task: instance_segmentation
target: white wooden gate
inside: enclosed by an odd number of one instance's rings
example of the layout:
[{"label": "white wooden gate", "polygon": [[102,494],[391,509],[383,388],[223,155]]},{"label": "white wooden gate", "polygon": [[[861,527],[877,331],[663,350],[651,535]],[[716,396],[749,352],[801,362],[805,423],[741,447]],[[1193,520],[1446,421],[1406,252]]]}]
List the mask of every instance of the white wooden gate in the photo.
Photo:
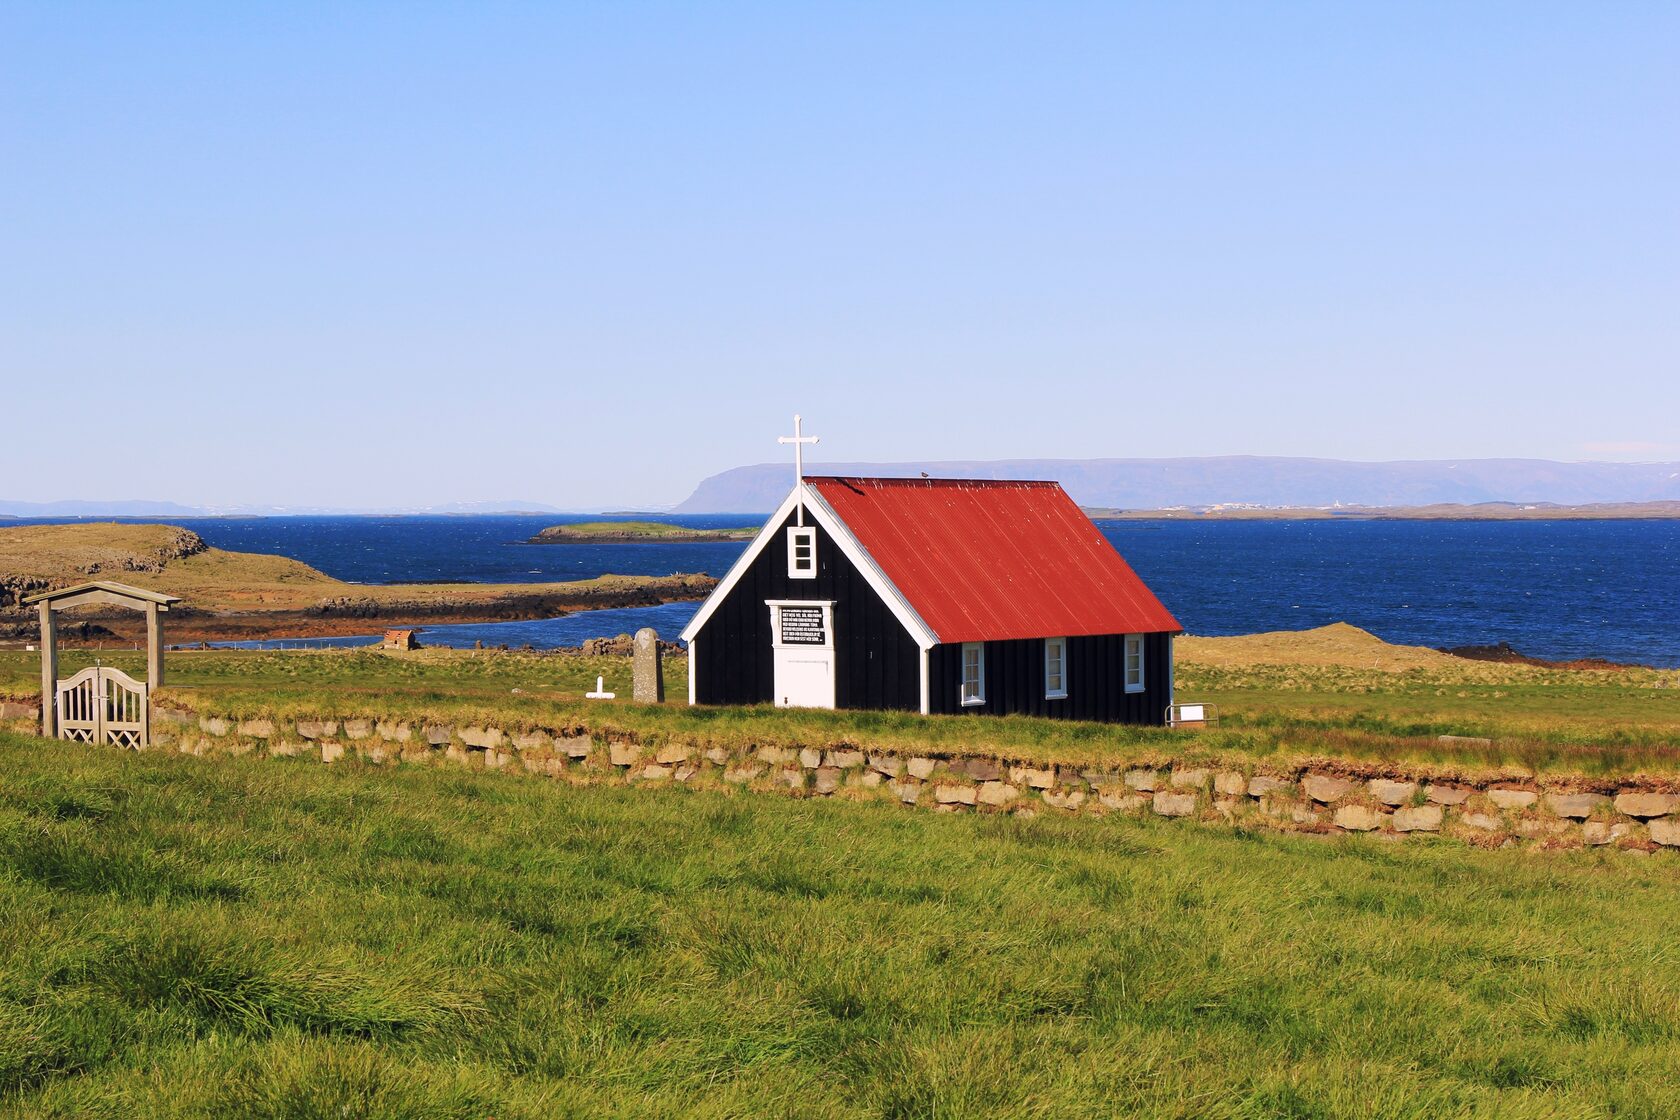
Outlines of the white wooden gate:
[{"label": "white wooden gate", "polygon": [[111,667],[93,666],[57,682],[55,696],[59,737],[77,741],[136,749],[146,746],[149,740],[149,705],[146,685]]}]

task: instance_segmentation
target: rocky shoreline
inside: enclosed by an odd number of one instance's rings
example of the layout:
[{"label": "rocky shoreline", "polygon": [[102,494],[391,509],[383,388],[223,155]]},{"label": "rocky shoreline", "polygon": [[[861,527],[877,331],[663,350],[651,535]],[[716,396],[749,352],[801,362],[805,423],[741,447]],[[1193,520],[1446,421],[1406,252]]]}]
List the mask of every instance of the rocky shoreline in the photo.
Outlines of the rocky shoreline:
[{"label": "rocky shoreline", "polygon": [[[178,526],[98,523],[14,527],[0,530],[0,642],[19,645],[39,640],[37,613],[22,600],[38,592],[99,579],[133,583],[180,597],[165,623],[168,644],[355,636],[409,626],[539,620],[587,610],[642,607],[704,598],[717,583],[707,575],[633,576],[606,575],[580,581],[507,584],[469,582],[382,584],[350,584],[286,556],[211,549],[199,535]],[[79,609],[61,621],[60,635],[70,644],[144,641],[145,617],[122,609]]]},{"label": "rocky shoreline", "polygon": [[1523,654],[1504,641],[1488,645],[1471,645],[1441,648],[1439,652],[1463,659],[1555,669],[1572,670],[1623,671],[1644,668],[1666,668],[1665,666],[1643,665],[1635,663],[1616,662],[1601,658],[1581,658],[1565,660],[1550,660]]}]

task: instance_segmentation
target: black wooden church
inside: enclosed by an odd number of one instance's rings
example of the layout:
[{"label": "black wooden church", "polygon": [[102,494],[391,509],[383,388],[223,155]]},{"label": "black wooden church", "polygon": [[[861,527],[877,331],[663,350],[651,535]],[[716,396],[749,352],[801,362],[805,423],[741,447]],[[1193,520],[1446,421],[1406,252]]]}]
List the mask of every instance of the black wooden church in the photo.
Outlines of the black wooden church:
[{"label": "black wooden church", "polygon": [[926,713],[1006,713],[1145,724],[1162,724],[1173,701],[1172,640],[1182,628],[1073,500],[1054,482],[799,476],[792,492],[682,632],[689,649],[689,703],[904,710]]}]

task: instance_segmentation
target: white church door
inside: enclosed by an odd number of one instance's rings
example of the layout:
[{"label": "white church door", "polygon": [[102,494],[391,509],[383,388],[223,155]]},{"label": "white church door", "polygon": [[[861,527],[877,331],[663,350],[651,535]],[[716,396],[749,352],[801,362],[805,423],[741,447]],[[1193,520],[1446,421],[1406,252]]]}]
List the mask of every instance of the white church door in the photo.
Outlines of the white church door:
[{"label": "white church door", "polygon": [[812,600],[808,601],[770,601],[773,642],[774,704],[779,707],[835,708],[835,654],[832,623],[832,601]]}]

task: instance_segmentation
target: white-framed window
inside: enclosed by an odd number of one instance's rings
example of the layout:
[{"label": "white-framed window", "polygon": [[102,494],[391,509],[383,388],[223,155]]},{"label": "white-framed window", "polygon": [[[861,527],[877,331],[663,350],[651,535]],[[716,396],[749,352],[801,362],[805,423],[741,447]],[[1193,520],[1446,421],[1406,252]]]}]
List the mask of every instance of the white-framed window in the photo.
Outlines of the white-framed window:
[{"label": "white-framed window", "polygon": [[1050,638],[1045,640],[1044,665],[1045,695],[1047,699],[1059,699],[1067,697],[1066,663],[1066,651],[1067,643],[1065,638]]},{"label": "white-framed window", "polygon": [[983,643],[964,643],[961,648],[961,658],[962,672],[960,688],[960,698],[962,706],[977,706],[985,703],[985,651]]},{"label": "white-framed window", "polygon": [[788,576],[793,579],[811,579],[817,576],[816,545],[816,531],[814,527],[793,527],[788,529]]},{"label": "white-framed window", "polygon": [[1124,636],[1124,690],[1128,693],[1137,693],[1145,690],[1144,642],[1142,634],[1129,634]]}]

